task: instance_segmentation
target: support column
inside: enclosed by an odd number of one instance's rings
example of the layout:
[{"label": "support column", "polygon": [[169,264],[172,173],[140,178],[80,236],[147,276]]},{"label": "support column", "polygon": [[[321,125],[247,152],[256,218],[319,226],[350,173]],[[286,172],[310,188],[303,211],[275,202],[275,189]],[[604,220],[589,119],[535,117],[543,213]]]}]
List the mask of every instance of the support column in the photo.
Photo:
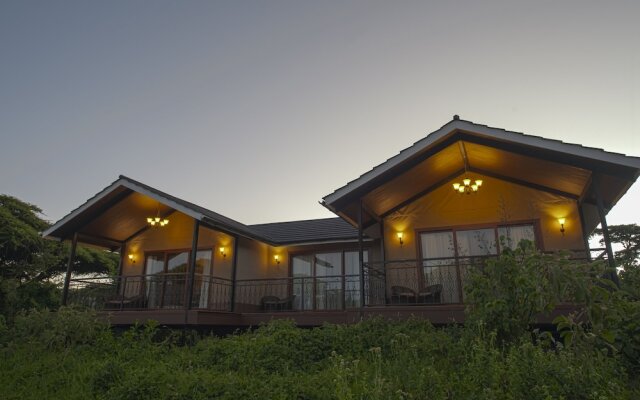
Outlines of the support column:
[{"label": "support column", "polygon": [[600,184],[600,177],[596,174],[593,178],[593,182],[596,196],[597,206],[606,250],[609,266],[612,270],[610,274],[610,278],[615,284],[619,286],[619,281],[616,270],[616,264],[607,225],[606,217]]},{"label": "support column", "polygon": [[586,252],[587,258],[590,262],[592,260],[589,242],[587,233],[585,230],[585,223],[584,214],[582,206],[582,205],[578,200],[577,205],[577,207],[579,215],[580,221],[580,227],[581,229],[584,246]]},{"label": "support column", "polygon": [[377,277],[382,283],[382,293],[380,293],[379,288],[375,289],[377,290],[376,296],[380,296],[377,298],[377,302],[382,301],[385,305],[387,301],[387,285],[386,262],[385,235],[384,222],[384,218],[382,216],[379,221],[380,227],[380,247],[381,267],[380,271],[376,271],[381,274],[383,278]]},{"label": "support column", "polygon": [[[124,264],[126,247],[126,245],[124,242],[120,245],[119,256],[119,261],[117,273],[116,277],[117,281],[116,293],[119,295],[122,288],[122,282],[123,278],[122,276]],[[123,293],[122,293],[123,296],[125,294]]]},{"label": "support column", "polygon": [[230,297],[230,311],[233,312],[235,311],[236,284],[237,276],[237,270],[238,248],[238,236],[234,236],[234,245],[232,257],[233,257],[232,264],[232,281]]},{"label": "support column", "polygon": [[362,200],[360,200],[358,210],[358,243],[359,253],[360,275],[360,294],[361,312],[361,316],[363,316],[363,309],[365,305],[365,299],[364,260],[363,237],[363,213]]},{"label": "support column", "polygon": [[[193,292],[197,252],[200,221],[194,218],[194,226],[192,238],[192,243],[191,256],[189,262],[189,269],[187,283],[187,301],[185,305],[185,309],[188,310],[192,308]],[[185,312],[185,325],[187,321],[187,315]]]},{"label": "support column", "polygon": [[63,290],[62,305],[67,305],[68,295],[70,283],[72,268],[75,258],[77,243],[78,236],[77,232],[73,234],[70,252],[68,261]]}]

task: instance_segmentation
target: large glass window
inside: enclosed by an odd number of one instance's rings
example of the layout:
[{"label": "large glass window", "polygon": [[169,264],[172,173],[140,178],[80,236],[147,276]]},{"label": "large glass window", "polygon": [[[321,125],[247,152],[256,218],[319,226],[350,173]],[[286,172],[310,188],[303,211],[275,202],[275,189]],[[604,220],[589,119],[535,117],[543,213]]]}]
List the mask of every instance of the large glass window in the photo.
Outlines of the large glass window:
[{"label": "large glass window", "polygon": [[499,243],[501,247],[514,249],[522,240],[528,240],[535,243],[535,231],[533,225],[517,225],[515,226],[503,226],[498,228]]},{"label": "large glass window", "polygon": [[423,232],[420,236],[420,241],[422,254],[423,284],[424,288],[431,287],[441,291],[441,301],[447,303],[456,303],[462,301],[464,284],[468,269],[473,267],[480,259],[497,255],[501,248],[513,248],[523,239],[529,240],[535,243],[535,230],[533,224],[524,224],[522,225],[498,226],[474,229],[453,229],[435,232]]},{"label": "large glass window", "polygon": [[[184,307],[186,299],[186,294],[187,273],[189,269],[190,251],[177,251],[148,254],[145,263],[145,284],[144,295],[145,293],[148,308],[177,308]],[[212,266],[212,250],[199,250],[196,254],[196,265],[194,285],[194,304],[206,308],[209,292],[208,284]]]},{"label": "large glass window", "polygon": [[[360,307],[359,254],[356,250],[345,252],[329,252],[296,256],[292,256],[292,270],[294,305],[296,309],[309,310],[309,309],[326,310]],[[368,261],[368,253],[364,251],[364,262]]]}]

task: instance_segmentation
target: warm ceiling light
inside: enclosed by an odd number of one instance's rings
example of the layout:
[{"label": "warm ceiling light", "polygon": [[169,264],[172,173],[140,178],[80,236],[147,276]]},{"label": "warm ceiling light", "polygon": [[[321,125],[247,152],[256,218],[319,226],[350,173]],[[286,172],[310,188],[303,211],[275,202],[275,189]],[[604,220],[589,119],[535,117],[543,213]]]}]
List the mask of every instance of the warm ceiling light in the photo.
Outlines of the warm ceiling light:
[{"label": "warm ceiling light", "polygon": [[225,258],[226,258],[226,254],[225,247],[223,246],[219,248],[219,251],[222,257]]},{"label": "warm ceiling light", "polygon": [[158,226],[162,227],[166,226],[169,222],[169,220],[165,218],[161,218],[158,213],[155,217],[147,217],[146,220],[149,225],[153,227]]},{"label": "warm ceiling light", "polygon": [[274,255],[274,259],[277,265],[278,264],[279,266],[280,262],[280,256],[278,255]]},{"label": "warm ceiling light", "polygon": [[469,194],[478,192],[484,181],[480,179],[476,179],[472,185],[472,179],[468,178],[464,178],[461,183],[456,182],[452,184],[454,191],[455,191],[461,194]]},{"label": "warm ceiling light", "polygon": [[397,236],[399,240],[400,246],[402,247],[404,242],[403,241],[403,232],[397,232]]},{"label": "warm ceiling light", "polygon": [[128,259],[129,259],[131,263],[135,264],[135,258],[133,254],[128,254]]}]

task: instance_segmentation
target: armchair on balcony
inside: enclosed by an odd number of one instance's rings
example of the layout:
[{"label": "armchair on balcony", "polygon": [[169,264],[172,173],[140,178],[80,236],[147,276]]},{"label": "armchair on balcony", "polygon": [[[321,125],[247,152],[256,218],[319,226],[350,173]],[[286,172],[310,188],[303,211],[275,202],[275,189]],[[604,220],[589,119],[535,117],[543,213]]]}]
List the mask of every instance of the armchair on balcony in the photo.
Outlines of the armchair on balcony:
[{"label": "armchair on balcony", "polygon": [[421,303],[433,304],[436,303],[441,303],[441,296],[443,288],[443,284],[434,284],[428,286],[421,290],[418,294],[418,302]]},{"label": "armchair on balcony", "polygon": [[416,293],[413,289],[407,287],[401,286],[391,286],[391,304],[412,304],[416,303],[417,298]]},{"label": "armchair on balcony", "polygon": [[295,295],[290,296],[282,299],[277,296],[268,295],[261,298],[261,307],[262,311],[287,311],[293,309],[293,303]]},{"label": "armchair on balcony", "polygon": [[129,308],[130,309],[138,308],[142,308],[144,299],[142,295],[139,295],[131,297],[127,297],[123,295],[117,295],[107,300],[106,299],[104,306],[105,310],[113,310]]}]

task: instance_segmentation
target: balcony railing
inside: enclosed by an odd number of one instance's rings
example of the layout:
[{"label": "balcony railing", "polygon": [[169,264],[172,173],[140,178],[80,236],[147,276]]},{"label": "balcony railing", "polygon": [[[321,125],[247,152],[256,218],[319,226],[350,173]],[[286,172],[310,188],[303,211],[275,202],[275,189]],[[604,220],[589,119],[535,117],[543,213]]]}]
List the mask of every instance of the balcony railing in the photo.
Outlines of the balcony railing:
[{"label": "balcony railing", "polygon": [[[496,256],[460,257],[397,260],[366,263],[364,267],[364,292],[361,291],[360,275],[308,276],[237,280],[234,287],[230,279],[198,274],[194,278],[191,308],[211,311],[260,312],[353,310],[361,308],[363,300],[365,307],[411,305],[464,304],[464,291],[471,269],[482,268],[486,260]],[[95,309],[114,310],[158,309],[184,309],[188,296],[187,276],[183,273],[71,279],[69,302],[84,305]],[[571,258],[585,259],[584,252]],[[236,301],[232,305],[232,295]]]},{"label": "balcony railing", "polygon": [[[101,277],[72,279],[70,284],[69,303],[74,303],[97,309],[114,310],[137,309],[179,309],[185,307],[187,300],[187,278],[185,274],[158,274],[143,276],[143,275],[112,277]],[[231,307],[231,296],[232,280],[196,274],[193,287],[192,308],[220,311],[229,311]]]}]

